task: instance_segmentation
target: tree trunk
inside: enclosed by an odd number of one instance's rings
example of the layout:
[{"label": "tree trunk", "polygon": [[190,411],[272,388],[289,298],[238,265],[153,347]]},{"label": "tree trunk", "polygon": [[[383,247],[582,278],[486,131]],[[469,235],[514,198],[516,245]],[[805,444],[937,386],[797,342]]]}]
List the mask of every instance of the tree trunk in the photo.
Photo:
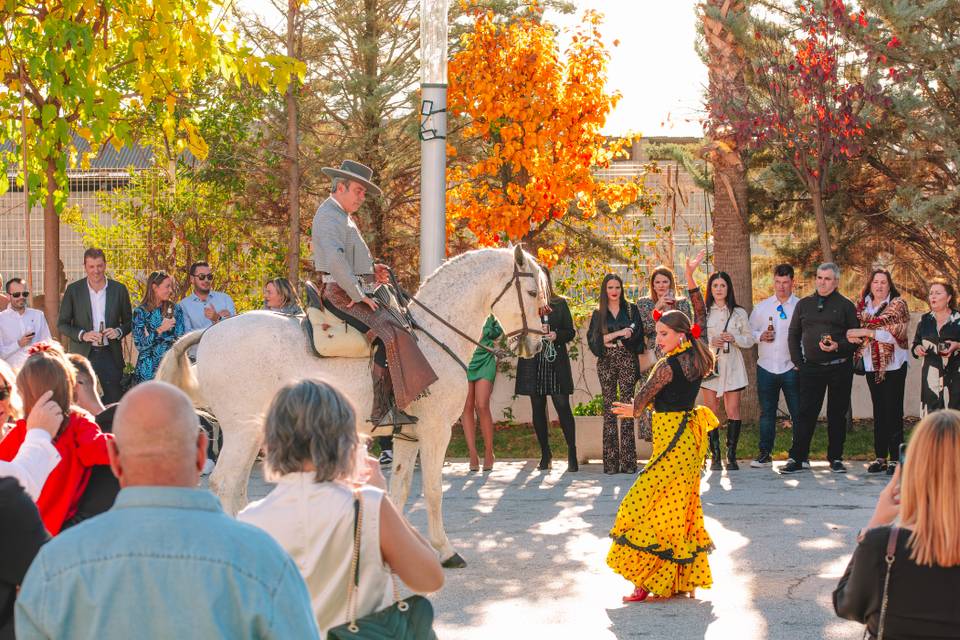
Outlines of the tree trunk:
[{"label": "tree trunk", "polygon": [[44,313],[49,327],[54,336],[58,335],[57,327],[60,303],[60,261],[59,240],[60,236],[59,217],[56,211],[54,201],[54,192],[57,188],[56,177],[56,156],[53,152],[47,160],[45,172],[47,192],[44,205],[44,267],[43,278],[44,300]]},{"label": "tree trunk", "polygon": [[834,262],[834,254],[831,245],[829,231],[827,225],[823,203],[822,192],[819,181],[810,180],[808,186],[809,189],[816,222],[819,241],[823,257],[823,262]]},{"label": "tree trunk", "polygon": [[[300,254],[300,176],[299,153],[298,100],[298,82],[295,74],[291,74],[291,79],[286,94],[287,128],[288,209],[289,229],[287,260],[287,272],[289,281],[295,288],[299,280]],[[292,58],[296,57],[296,19],[300,0],[289,0],[287,18],[287,55]]]}]

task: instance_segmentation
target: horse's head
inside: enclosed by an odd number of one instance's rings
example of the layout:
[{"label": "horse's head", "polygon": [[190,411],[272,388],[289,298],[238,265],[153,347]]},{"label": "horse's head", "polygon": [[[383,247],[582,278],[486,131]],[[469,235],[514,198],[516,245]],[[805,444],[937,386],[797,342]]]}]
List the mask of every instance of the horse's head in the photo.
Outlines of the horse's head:
[{"label": "horse's head", "polygon": [[512,268],[509,275],[510,279],[504,283],[492,305],[491,310],[500,323],[507,337],[519,340],[517,352],[520,357],[531,357],[537,353],[541,346],[542,324],[538,309],[546,305],[546,291],[544,274],[533,257],[518,245],[513,248]]}]

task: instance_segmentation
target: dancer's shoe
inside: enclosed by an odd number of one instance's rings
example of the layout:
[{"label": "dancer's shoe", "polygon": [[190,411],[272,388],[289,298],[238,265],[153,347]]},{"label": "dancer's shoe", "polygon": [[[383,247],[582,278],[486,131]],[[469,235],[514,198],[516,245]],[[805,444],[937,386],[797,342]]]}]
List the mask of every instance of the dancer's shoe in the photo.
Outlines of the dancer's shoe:
[{"label": "dancer's shoe", "polygon": [[633,592],[629,595],[623,597],[622,599],[624,603],[637,602],[642,602],[647,598],[649,594],[646,590],[641,587],[636,587]]}]

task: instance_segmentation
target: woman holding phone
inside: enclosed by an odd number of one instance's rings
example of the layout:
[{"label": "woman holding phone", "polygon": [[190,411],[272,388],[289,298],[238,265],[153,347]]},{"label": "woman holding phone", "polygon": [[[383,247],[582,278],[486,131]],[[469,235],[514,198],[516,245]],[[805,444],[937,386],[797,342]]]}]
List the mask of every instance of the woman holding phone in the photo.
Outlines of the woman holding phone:
[{"label": "woman holding phone", "polygon": [[[656,344],[656,322],[654,312],[660,315],[674,309],[681,311],[693,322],[693,311],[689,298],[676,296],[676,279],[673,271],[665,265],[659,265],[651,272],[648,296],[639,298],[637,305],[641,321],[645,350],[639,357],[640,381],[645,379],[654,363],[664,355]],[[652,442],[652,412],[646,407],[637,417],[639,438],[648,442]]]},{"label": "woman holding phone", "polygon": [[960,314],[957,310],[956,292],[952,284],[943,280],[934,280],[929,284],[928,297],[930,311],[922,316],[918,324],[911,349],[912,355],[923,360],[921,379],[921,410],[924,415],[943,408],[960,409],[960,357],[956,353],[960,344]]},{"label": "woman holding phone", "polygon": [[182,308],[171,300],[174,288],[172,276],[163,271],[155,271],[149,276],[141,304],[133,311],[132,328],[133,339],[138,352],[138,356],[134,374],[134,384],[153,379],[163,357],[176,340],[184,334],[184,322]]}]

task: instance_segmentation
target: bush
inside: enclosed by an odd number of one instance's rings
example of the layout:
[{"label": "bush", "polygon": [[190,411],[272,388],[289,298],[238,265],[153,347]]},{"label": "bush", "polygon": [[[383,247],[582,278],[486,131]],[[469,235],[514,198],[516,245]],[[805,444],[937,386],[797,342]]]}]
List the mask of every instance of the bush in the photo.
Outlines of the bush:
[{"label": "bush", "polygon": [[578,403],[574,408],[572,413],[576,416],[599,416],[603,414],[603,400],[602,395],[598,394],[589,401],[585,403]]}]

